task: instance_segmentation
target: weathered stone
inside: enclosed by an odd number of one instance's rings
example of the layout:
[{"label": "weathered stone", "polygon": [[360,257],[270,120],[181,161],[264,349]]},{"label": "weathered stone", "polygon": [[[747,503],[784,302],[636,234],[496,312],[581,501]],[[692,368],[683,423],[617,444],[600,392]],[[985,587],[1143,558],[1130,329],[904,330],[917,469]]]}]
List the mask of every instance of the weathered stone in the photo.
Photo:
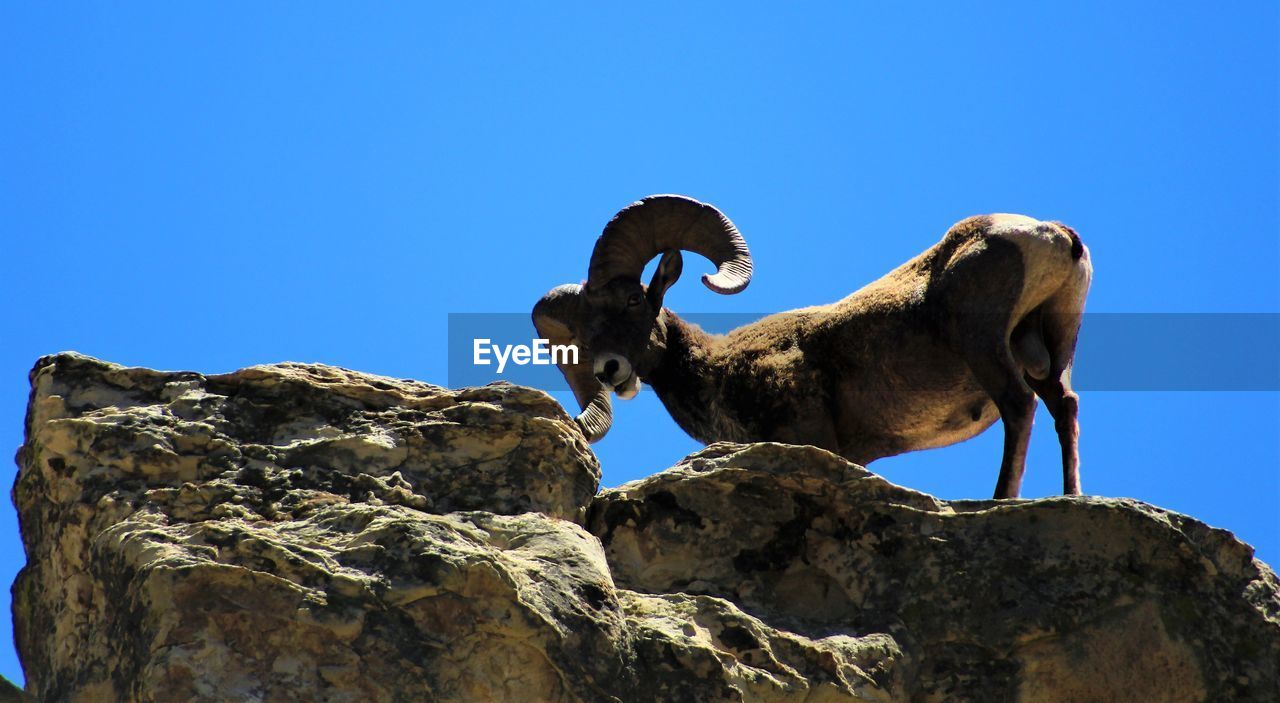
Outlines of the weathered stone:
[{"label": "weathered stone", "polygon": [[[474,509],[503,514],[539,511],[554,518],[580,520],[598,486],[599,465],[570,419],[552,398],[535,390],[501,384],[457,391],[315,365],[279,364],[214,376],[126,368],[71,353],[42,358],[33,370],[26,442],[18,454],[21,471],[13,489],[29,563],[15,583],[15,633],[32,690],[42,700],[108,700],[153,694],[160,676],[179,677],[183,668],[166,665],[187,652],[172,637],[222,638],[233,651],[238,637],[266,636],[284,621],[295,623],[295,632],[270,635],[280,644],[312,637],[303,615],[315,611],[311,590],[358,583],[331,554],[288,542],[294,525],[310,525],[343,508],[410,510],[412,515]],[[240,613],[212,633],[190,625],[193,618],[212,618],[208,610]],[[258,669],[223,668],[228,687],[252,679]],[[223,688],[209,694],[213,700],[237,688]],[[218,657],[205,661],[217,673]]]},{"label": "weathered stone", "polygon": [[[481,510],[502,514],[536,511],[567,519],[579,519],[598,487],[600,465],[557,402],[541,391],[504,384],[453,391],[428,384],[357,373],[330,366],[284,363],[211,376],[125,367],[66,352],[41,359],[31,372],[32,394],[27,420],[28,440],[21,463],[34,467],[17,484],[19,507],[27,489],[66,502],[94,502],[124,485],[202,491],[197,498],[167,494],[162,499],[214,508],[233,494],[217,489],[228,482],[261,490],[260,516],[270,519],[326,500],[401,503],[428,511]],[[251,518],[238,507],[224,509]]]},{"label": "weathered stone", "polygon": [[906,701],[1278,701],[1280,606],[1275,576],[1229,534],[1134,501],[1093,499],[947,503],[899,487],[819,449],[771,445],[713,445],[668,471],[593,498],[599,467],[570,418],[545,393],[504,385],[456,391],[320,366],[281,364],[216,376],[131,369],[65,353],[37,363],[15,490],[28,561],[14,588],[15,630],[33,701],[494,701],[635,703]]},{"label": "weathered stone", "polygon": [[884,637],[900,651],[894,664],[903,687],[892,689],[896,701],[1280,701],[1280,598],[1275,575],[1227,532],[1129,499],[1059,498],[1030,501],[941,501],[894,485],[827,452],[809,447],[717,444],[706,448],[667,472],[603,493],[596,501],[587,527],[602,540],[617,586],[642,592],[700,594],[728,600],[770,626],[809,636],[833,632],[862,637]]}]

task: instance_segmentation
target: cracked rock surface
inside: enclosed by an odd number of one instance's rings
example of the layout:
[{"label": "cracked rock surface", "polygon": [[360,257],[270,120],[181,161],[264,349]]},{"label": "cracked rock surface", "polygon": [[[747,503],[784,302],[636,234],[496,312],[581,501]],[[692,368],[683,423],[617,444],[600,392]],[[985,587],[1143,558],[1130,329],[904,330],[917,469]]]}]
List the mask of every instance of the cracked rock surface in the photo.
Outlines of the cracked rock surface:
[{"label": "cracked rock surface", "polygon": [[546,393],[507,384],[455,390],[317,365],[277,364],[217,375],[126,368],[68,352],[37,362],[14,492],[29,563],[14,585],[15,631],[32,701],[403,701],[622,702],[1265,701],[1280,701],[1280,598],[1275,575],[1231,534],[1135,501],[1090,498],[948,503],[899,487],[819,449],[771,444],[713,445],[656,476],[597,494],[600,466],[569,417]]}]

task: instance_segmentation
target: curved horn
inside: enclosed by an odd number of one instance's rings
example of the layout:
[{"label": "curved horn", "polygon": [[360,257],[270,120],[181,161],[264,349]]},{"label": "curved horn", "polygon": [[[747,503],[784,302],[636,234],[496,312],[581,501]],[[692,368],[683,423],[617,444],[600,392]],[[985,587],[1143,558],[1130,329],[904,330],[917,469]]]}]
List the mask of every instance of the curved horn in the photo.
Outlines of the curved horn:
[{"label": "curved horn", "polygon": [[[581,357],[586,352],[579,343],[579,363],[573,364],[562,363],[558,365],[582,410],[574,420],[589,442],[593,443],[604,437],[610,428],[612,421],[611,403],[608,389],[595,378],[591,361]],[[534,307],[532,314],[533,323],[539,335],[554,345],[574,344],[573,324],[580,316],[582,286],[573,284],[558,286],[542,297]]]},{"label": "curved horn", "polygon": [[713,275],[704,274],[702,280],[706,286],[717,293],[734,294],[746,288],[752,276],[752,260],[744,239],[731,221],[713,206],[679,195],[651,195],[624,208],[608,223],[594,248],[589,267],[588,285],[602,285],[619,276],[627,276],[639,279],[647,262],[660,252],[671,249],[681,249],[701,254],[716,264],[718,271]]}]

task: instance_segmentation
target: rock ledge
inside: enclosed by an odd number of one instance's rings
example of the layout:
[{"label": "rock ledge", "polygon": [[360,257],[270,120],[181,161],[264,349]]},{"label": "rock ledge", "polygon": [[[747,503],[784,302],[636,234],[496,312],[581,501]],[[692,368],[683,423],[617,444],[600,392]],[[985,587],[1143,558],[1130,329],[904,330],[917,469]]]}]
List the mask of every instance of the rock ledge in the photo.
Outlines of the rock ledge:
[{"label": "rock ledge", "polygon": [[544,392],[507,385],[454,390],[317,365],[277,364],[212,376],[128,368],[65,352],[37,362],[14,493],[29,563],[14,585],[15,630],[32,700],[49,701],[682,701],[1280,701],[1280,596],[1275,575],[1231,534],[1136,501],[1099,498],[946,502],[902,488],[820,449],[772,444],[712,445],[661,474],[597,494],[600,466],[565,412]]}]

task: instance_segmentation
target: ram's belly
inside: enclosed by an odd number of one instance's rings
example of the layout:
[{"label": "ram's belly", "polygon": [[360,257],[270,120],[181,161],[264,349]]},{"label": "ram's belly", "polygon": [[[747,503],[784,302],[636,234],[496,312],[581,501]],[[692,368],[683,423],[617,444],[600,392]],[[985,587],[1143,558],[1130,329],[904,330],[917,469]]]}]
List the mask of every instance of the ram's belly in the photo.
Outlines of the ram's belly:
[{"label": "ram's belly", "polygon": [[958,392],[931,394],[908,394],[903,400],[904,405],[887,432],[899,449],[897,453],[946,446],[972,438],[989,428],[1000,417],[996,406],[981,389],[970,392]]},{"label": "ram's belly", "polygon": [[958,370],[953,373],[904,382],[867,384],[846,388],[838,430],[841,454],[860,463],[907,452],[951,445],[973,437],[990,427],[1000,417],[995,405],[967,372]]}]

